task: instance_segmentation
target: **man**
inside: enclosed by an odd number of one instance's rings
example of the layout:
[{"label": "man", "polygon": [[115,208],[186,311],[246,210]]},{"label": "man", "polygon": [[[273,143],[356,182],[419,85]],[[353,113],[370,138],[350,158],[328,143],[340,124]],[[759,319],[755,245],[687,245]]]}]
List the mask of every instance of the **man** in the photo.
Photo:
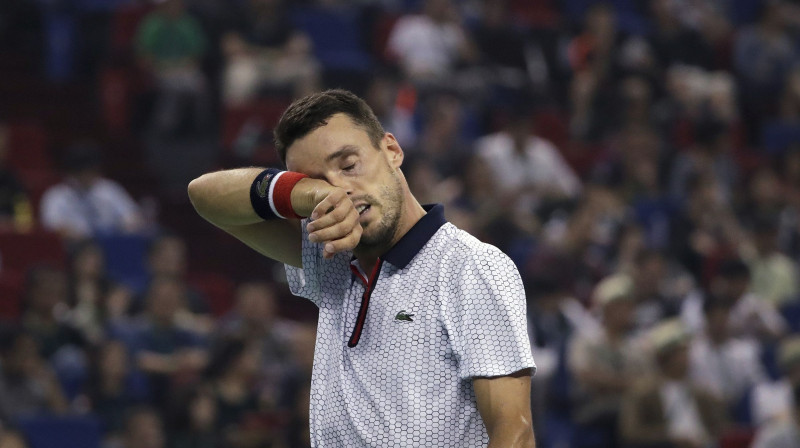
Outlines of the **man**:
[{"label": "man", "polygon": [[44,228],[59,233],[63,238],[74,241],[101,235],[138,233],[145,229],[145,220],[137,204],[120,184],[103,176],[100,151],[92,145],[78,145],[70,148],[65,161],[65,178],[63,182],[48,189],[42,197],[40,208],[41,223]]},{"label": "man", "polygon": [[[534,366],[526,329],[524,292],[519,275],[510,260],[494,247],[482,243],[444,220],[442,206],[422,207],[412,195],[401,169],[404,153],[394,136],[385,132],[366,103],[347,91],[331,90],[300,99],[286,110],[275,131],[277,149],[290,172],[249,168],[207,174],[189,183],[189,195],[199,214],[264,255],[285,263],[291,292],[309,299],[319,307],[318,331],[311,387],[311,440],[314,447],[353,446],[534,447],[529,392]],[[276,216],[310,217],[301,224],[297,220],[267,219]]]}]

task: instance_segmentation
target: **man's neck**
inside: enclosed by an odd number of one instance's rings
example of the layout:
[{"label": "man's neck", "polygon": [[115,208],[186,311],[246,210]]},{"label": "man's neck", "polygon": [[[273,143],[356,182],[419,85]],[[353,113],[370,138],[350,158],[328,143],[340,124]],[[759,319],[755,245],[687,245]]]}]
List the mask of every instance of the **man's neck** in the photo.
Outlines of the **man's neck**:
[{"label": "man's neck", "polygon": [[373,250],[360,251],[356,249],[354,254],[362,269],[368,274],[371,272],[380,257],[397,244],[402,238],[427,212],[410,192],[406,192],[397,230],[389,245]]}]

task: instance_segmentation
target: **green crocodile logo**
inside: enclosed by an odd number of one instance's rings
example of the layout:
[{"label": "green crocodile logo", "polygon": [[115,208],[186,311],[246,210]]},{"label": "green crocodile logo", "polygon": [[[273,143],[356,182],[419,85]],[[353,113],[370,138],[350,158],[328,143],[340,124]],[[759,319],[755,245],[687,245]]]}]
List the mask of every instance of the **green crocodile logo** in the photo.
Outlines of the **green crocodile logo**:
[{"label": "green crocodile logo", "polygon": [[261,198],[265,198],[267,194],[267,190],[269,186],[272,174],[267,174],[262,180],[258,181],[256,187],[257,193]]},{"label": "green crocodile logo", "polygon": [[404,310],[402,310],[396,314],[395,320],[400,321],[404,321],[413,322],[412,316],[413,318],[414,314],[409,314]]}]

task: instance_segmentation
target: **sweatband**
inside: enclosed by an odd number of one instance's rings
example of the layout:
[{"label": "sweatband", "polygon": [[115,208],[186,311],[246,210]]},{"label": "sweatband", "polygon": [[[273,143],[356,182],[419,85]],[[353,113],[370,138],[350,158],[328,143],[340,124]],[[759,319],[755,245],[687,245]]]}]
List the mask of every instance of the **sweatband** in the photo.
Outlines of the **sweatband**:
[{"label": "sweatband", "polygon": [[250,193],[251,205],[258,216],[265,220],[269,220],[278,218],[285,219],[290,218],[301,219],[302,217],[296,214],[291,204],[291,192],[297,182],[307,177],[305,174],[272,168],[268,168],[260,173],[251,184]]}]

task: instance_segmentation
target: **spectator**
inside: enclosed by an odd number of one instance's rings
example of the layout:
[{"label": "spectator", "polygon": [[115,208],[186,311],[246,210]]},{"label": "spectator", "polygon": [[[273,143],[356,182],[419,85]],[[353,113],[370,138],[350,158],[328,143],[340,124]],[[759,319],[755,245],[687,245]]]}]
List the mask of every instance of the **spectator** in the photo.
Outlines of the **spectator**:
[{"label": "spectator", "polygon": [[68,404],[56,375],[46,361],[39,354],[39,348],[34,338],[22,330],[14,333],[4,345],[2,352],[2,364],[0,364],[0,420],[9,421],[20,417],[37,415],[48,412],[57,413],[62,413],[67,411]]},{"label": "spectator", "polygon": [[131,369],[128,350],[123,343],[114,340],[105,342],[96,350],[91,371],[84,389],[85,396],[88,401],[89,409],[100,418],[103,424],[103,432],[112,437],[119,437],[124,433],[125,418],[129,410],[140,404],[144,397],[140,393],[135,386]]},{"label": "spectator", "polygon": [[[731,259],[720,262],[719,271],[710,281],[710,287],[712,295],[725,302],[729,308],[728,325],[727,332],[732,335],[768,341],[778,339],[787,329],[786,322],[773,305],[754,294],[750,289],[751,278],[749,266],[738,259]],[[691,332],[698,334],[704,331],[707,320],[704,316],[703,308],[704,304],[703,294],[699,291],[694,291],[684,299],[681,310],[681,316],[684,323]]]},{"label": "spectator", "polygon": [[181,326],[180,321],[181,311],[185,306],[185,297],[182,283],[170,277],[160,277],[153,280],[148,290],[143,325],[139,335],[139,350],[136,354],[137,367],[149,376],[151,400],[154,404],[163,405],[168,401],[173,385],[189,382],[195,380],[208,363],[208,355],[199,336]]},{"label": "spectator", "polygon": [[485,136],[475,142],[476,152],[489,167],[498,184],[501,194],[518,197],[520,201],[516,206],[522,208],[533,208],[549,201],[556,201],[576,198],[581,191],[581,184],[575,173],[566,162],[559,151],[550,141],[534,135],[532,131],[533,116],[529,106],[522,106],[513,112],[509,123],[503,131]]},{"label": "spectator", "polygon": [[778,98],[787,74],[797,59],[797,50],[787,32],[787,7],[782,0],[763,2],[761,13],[757,23],[742,30],[737,37],[734,48],[735,68],[743,87],[743,97],[750,107],[761,113],[774,113],[777,107]]},{"label": "spectator", "polygon": [[72,347],[81,347],[86,343],[80,333],[73,328],[68,321],[67,294],[67,282],[65,274],[61,269],[50,266],[40,266],[34,268],[28,273],[25,291],[25,309],[21,321],[23,327],[29,335],[35,339],[40,354],[46,359],[51,360],[60,350]]},{"label": "spectator", "polygon": [[314,351],[316,336],[316,327],[312,325],[301,325],[293,334],[291,342],[291,351],[290,366],[281,384],[283,393],[281,395],[282,408],[288,412],[288,423],[286,424],[287,442],[291,447],[306,448],[311,447],[309,423],[310,397],[310,384],[314,355]]},{"label": "spectator", "polygon": [[266,428],[258,425],[261,408],[260,395],[254,387],[262,364],[260,341],[230,340],[223,341],[214,354],[209,364],[207,374],[210,379],[217,410],[216,428],[227,446],[238,448],[259,447],[275,436]]},{"label": "spectator", "polygon": [[730,320],[732,313],[732,302],[707,296],[703,305],[706,324],[704,333],[696,336],[691,342],[690,351],[690,374],[693,384],[712,394],[730,410],[734,409],[756,384],[766,379],[766,374],[761,363],[761,351],[757,340],[750,338],[734,337],[735,333],[730,332]]},{"label": "spectator", "polygon": [[20,433],[16,431],[3,431],[0,435],[0,448],[28,448],[29,446],[24,436]]},{"label": "spectator", "polygon": [[120,448],[166,448],[166,439],[161,418],[154,408],[142,407],[138,407],[131,410],[126,417],[125,426],[125,432],[118,445],[111,445]]},{"label": "spectator", "polygon": [[683,64],[702,67],[707,69],[713,68],[714,58],[714,50],[701,33],[694,29],[683,26],[678,15],[678,4],[672,0],[651,0],[650,5],[650,11],[655,30],[650,37],[650,43],[662,68],[666,69],[674,64]]},{"label": "spectator", "polygon": [[777,307],[795,299],[799,291],[797,278],[798,266],[794,261],[779,251],[778,244],[778,223],[776,217],[767,215],[756,217],[753,230],[753,247],[744,251],[744,257],[750,267],[752,275],[752,290],[758,296]]},{"label": "spectator", "polygon": [[0,122],[0,229],[8,228],[20,231],[28,231],[33,225],[33,211],[28,194],[14,172],[11,167],[7,166],[9,131],[5,125]]},{"label": "spectator", "polygon": [[98,149],[92,146],[73,146],[68,151],[65,163],[65,181],[47,190],[42,198],[41,207],[41,218],[43,227],[57,232],[70,241],[75,241],[97,235],[128,233],[136,233],[144,230],[144,221],[138,206],[123,188],[114,181],[103,177]]},{"label": "spectator", "polygon": [[[630,384],[644,372],[646,367],[642,352],[631,335],[635,305],[633,295],[633,281],[626,275],[622,274],[607,278],[597,285],[594,294],[594,301],[602,315],[602,327],[597,335],[590,332],[577,333],[569,350],[569,367],[575,379],[577,401],[574,408],[574,420],[580,426],[578,432],[586,437],[578,437],[575,446],[620,447],[617,431],[622,394],[629,388]],[[590,433],[595,437],[586,436]]]},{"label": "spectator", "polygon": [[[208,123],[210,108],[207,81],[200,67],[202,57],[205,53],[207,44],[205,35],[196,19],[186,12],[183,0],[167,0],[160,3],[157,9],[144,19],[137,33],[136,42],[141,64],[149,71],[157,83],[158,97],[152,125],[161,134],[176,133],[183,122],[188,122],[192,130],[202,130]],[[188,108],[192,115],[188,117],[182,116],[182,111]]]},{"label": "spectator", "polygon": [[454,75],[454,70],[459,63],[475,61],[476,54],[468,34],[462,27],[458,10],[451,0],[425,0],[422,14],[406,15],[398,20],[391,32],[388,43],[388,52],[396,58],[407,77],[414,81],[424,83],[444,83],[450,81],[448,77]]},{"label": "spectator", "polygon": [[681,448],[688,447],[697,448],[709,446],[715,441],[724,427],[726,419],[724,406],[709,392],[692,386],[689,379],[689,348],[691,337],[677,320],[668,320],[653,329],[649,336],[655,353],[656,373],[629,388],[624,395],[620,419],[621,436],[625,444],[639,446],[652,446]]},{"label": "spectator", "polygon": [[101,343],[104,336],[108,304],[115,308],[119,303],[128,304],[131,300],[131,292],[124,287],[116,284],[108,278],[105,269],[105,257],[100,247],[89,239],[78,244],[72,249],[70,268],[70,273],[68,281],[69,293],[68,303],[70,307],[70,319],[72,326],[80,332],[85,340],[93,344]]},{"label": "spectator", "polygon": [[[188,264],[186,243],[180,236],[170,233],[165,233],[155,238],[151,241],[147,252],[146,265],[149,277],[149,283],[161,277],[168,277],[180,283],[185,297],[185,302],[182,306],[181,321],[183,326],[202,334],[207,334],[213,330],[215,325],[211,315],[209,306],[204,295],[187,282]],[[140,311],[145,301],[140,294],[134,305],[134,311]],[[145,285],[143,293],[149,288]]]},{"label": "spectator", "polygon": [[217,431],[216,424],[218,417],[218,409],[215,396],[207,387],[193,387],[179,402],[179,406],[171,428],[169,432],[173,434],[170,446],[174,448],[217,448],[223,446],[227,446],[222,439],[221,434]]},{"label": "spectator", "polygon": [[791,391],[800,384],[800,336],[795,335],[785,339],[779,346],[777,360],[782,377],[773,382],[760,383],[753,392],[752,403],[752,412],[755,424],[760,425],[790,417],[792,410],[797,405]]},{"label": "spectator", "polygon": [[800,385],[796,385],[793,390],[793,394],[795,405],[793,414],[789,417],[771,423],[760,430],[753,444],[753,448],[800,448]]}]

